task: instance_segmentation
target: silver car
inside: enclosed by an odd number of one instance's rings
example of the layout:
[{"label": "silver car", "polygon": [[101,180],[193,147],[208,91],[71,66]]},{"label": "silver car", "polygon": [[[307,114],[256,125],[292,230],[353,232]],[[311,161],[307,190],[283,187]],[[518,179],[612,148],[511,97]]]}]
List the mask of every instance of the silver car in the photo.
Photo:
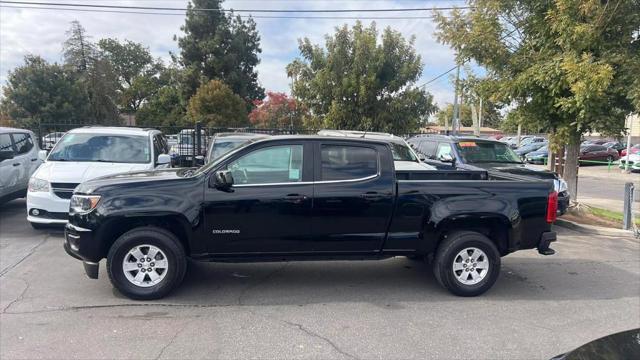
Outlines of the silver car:
[{"label": "silver car", "polygon": [[37,138],[33,132],[28,130],[2,127],[0,127],[0,204],[16,198],[26,197],[29,180],[31,176],[43,161],[39,156],[39,148]]}]

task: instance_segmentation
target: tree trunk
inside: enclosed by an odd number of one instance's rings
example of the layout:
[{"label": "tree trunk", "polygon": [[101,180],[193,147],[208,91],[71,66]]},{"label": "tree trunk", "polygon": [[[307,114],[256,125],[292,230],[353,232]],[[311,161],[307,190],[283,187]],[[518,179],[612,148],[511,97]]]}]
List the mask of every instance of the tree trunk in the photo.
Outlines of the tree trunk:
[{"label": "tree trunk", "polygon": [[571,198],[572,203],[576,203],[578,198],[577,194],[578,186],[578,160],[580,148],[580,136],[578,135],[569,141],[566,147],[566,154],[564,163],[563,178],[567,182],[568,188]]}]

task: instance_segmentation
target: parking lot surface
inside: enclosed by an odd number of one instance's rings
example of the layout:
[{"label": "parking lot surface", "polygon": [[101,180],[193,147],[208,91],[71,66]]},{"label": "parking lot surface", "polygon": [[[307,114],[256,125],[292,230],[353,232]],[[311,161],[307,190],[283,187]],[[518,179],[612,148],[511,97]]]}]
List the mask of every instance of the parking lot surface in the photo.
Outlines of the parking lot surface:
[{"label": "parking lot surface", "polygon": [[557,255],[544,257],[531,250],[504,257],[501,277],[491,291],[477,298],[461,298],[451,295],[438,285],[426,264],[402,258],[381,261],[264,263],[252,264],[191,263],[183,286],[161,301],[143,302],[128,300],[111,288],[102,262],[99,280],[90,280],[84,275],[81,263],[67,255],[62,248],[63,236],[61,230],[33,231],[25,220],[24,199],[0,206],[0,359],[63,358],[219,358],[408,359],[443,358],[546,359],[594,339],[615,332],[640,327],[640,242],[630,237],[595,236],[558,228]]}]

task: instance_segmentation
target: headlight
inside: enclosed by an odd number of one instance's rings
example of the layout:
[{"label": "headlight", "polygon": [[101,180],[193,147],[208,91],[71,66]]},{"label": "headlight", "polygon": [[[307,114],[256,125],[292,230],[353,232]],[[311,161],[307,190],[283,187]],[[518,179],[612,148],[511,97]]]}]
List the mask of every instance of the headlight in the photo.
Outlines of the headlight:
[{"label": "headlight", "polygon": [[77,213],[87,213],[93,210],[97,206],[101,196],[95,195],[73,195],[70,201],[70,214]]},{"label": "headlight", "polygon": [[49,192],[50,190],[49,182],[48,181],[33,177],[29,179],[28,190],[30,192]]},{"label": "headlight", "polygon": [[559,193],[563,192],[568,190],[568,186],[565,180],[564,180],[560,178],[560,179],[554,181],[554,190]]}]

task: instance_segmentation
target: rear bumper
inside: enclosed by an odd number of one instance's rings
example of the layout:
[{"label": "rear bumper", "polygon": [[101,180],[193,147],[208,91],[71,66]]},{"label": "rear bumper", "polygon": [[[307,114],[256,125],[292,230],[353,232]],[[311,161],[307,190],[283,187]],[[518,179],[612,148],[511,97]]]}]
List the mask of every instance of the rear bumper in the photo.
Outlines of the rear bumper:
[{"label": "rear bumper", "polygon": [[557,211],[558,215],[562,215],[565,214],[569,206],[570,202],[570,196],[568,192],[564,191],[558,194],[558,207]]}]

